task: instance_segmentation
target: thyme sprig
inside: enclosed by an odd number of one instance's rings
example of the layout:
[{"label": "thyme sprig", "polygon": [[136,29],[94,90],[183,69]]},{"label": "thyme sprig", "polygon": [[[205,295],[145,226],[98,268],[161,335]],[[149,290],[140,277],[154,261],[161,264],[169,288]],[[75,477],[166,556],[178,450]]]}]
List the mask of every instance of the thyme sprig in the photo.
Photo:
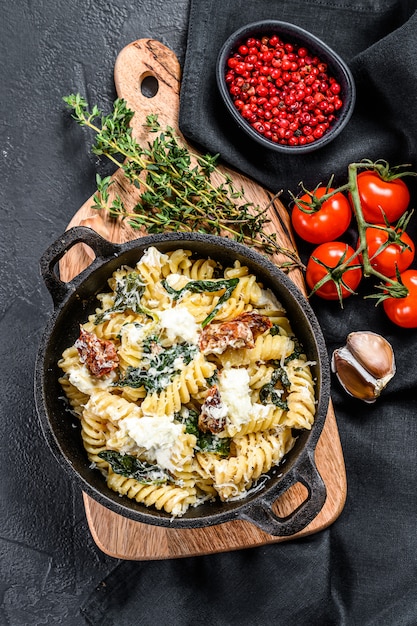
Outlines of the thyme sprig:
[{"label": "thyme sprig", "polygon": [[[110,176],[102,178],[97,172],[96,179],[97,191],[93,197],[93,209],[106,211],[111,217],[126,219],[131,227],[153,233],[169,231],[187,231],[228,236],[240,242],[253,246],[270,255],[277,253],[287,256],[288,260],[280,266],[287,271],[296,267],[305,268],[296,252],[279,245],[274,234],[269,234],[265,228],[270,221],[268,211],[276,196],[263,208],[245,201],[244,190],[236,187],[229,175],[217,167],[219,155],[198,155],[193,153],[182,143],[172,127],[161,128],[156,115],[148,115],[144,124],[150,134],[156,134],[144,147],[133,137],[131,124],[134,113],[122,98],[114,101],[112,113],[105,115],[94,105],[90,111],[87,101],[78,93],[62,98],[73,112],[72,117],[82,126],[86,126],[95,132],[95,142],[91,148],[94,154],[106,157],[120,169],[126,178],[139,192],[139,200],[132,210],[128,210],[119,194],[111,196],[109,190],[114,181]],[[211,180],[214,172],[220,183],[216,184]]]}]

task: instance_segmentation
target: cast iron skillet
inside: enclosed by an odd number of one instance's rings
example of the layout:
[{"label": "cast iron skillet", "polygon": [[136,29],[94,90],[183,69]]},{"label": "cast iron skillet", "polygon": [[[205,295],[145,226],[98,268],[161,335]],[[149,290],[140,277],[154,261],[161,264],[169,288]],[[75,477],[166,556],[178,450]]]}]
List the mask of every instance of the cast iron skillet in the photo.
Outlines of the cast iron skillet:
[{"label": "cast iron skillet", "polygon": [[[67,231],[45,252],[40,261],[41,273],[54,302],[54,309],[41,340],[36,364],[35,381],[35,399],[40,422],[48,444],[60,463],[78,483],[83,491],[110,510],[139,522],[173,528],[195,528],[209,526],[236,519],[248,520],[269,534],[277,536],[288,536],[300,531],[309,524],[320,511],[326,498],[326,488],[315,464],[314,453],[327,413],[330,390],[329,368],[324,340],[318,323],[308,302],[291,280],[271,262],[260,254],[236,242],[215,236],[185,233],[171,233],[151,235],[122,244],[110,243],[89,228],[76,227]],[[79,334],[79,326],[97,306],[96,294],[108,290],[107,280],[116,269],[125,264],[133,267],[149,246],[155,246],[162,252],[183,248],[191,250],[196,256],[212,258],[229,266],[236,258],[246,265],[266,286],[271,288],[286,309],[295,333],[302,343],[309,359],[316,362],[312,372],[317,380],[317,412],[312,430],[301,432],[294,447],[287,456],[285,463],[272,470],[263,488],[242,500],[226,503],[208,503],[189,509],[183,517],[173,519],[169,514],[148,508],[110,490],[100,472],[91,468],[82,444],[79,428],[73,427],[77,421],[67,410],[58,380],[61,373],[56,364],[64,349],[73,344]],[[70,282],[64,283],[58,277],[56,267],[62,256],[78,242],[86,243],[94,250],[96,257],[92,264]],[[308,494],[306,500],[287,517],[278,517],[271,508],[277,498],[298,481],[306,487]]]}]

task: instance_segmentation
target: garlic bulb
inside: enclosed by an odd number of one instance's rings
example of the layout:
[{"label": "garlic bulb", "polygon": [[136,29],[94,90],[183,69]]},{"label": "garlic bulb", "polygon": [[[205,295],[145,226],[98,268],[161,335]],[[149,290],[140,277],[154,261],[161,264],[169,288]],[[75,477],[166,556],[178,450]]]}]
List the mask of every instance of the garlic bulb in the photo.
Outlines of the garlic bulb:
[{"label": "garlic bulb", "polygon": [[366,402],[373,403],[394,375],[396,370],[394,354],[391,344],[381,335],[368,331],[359,331],[348,334],[346,345],[334,351],[332,358],[332,369],[342,386],[349,394]]}]

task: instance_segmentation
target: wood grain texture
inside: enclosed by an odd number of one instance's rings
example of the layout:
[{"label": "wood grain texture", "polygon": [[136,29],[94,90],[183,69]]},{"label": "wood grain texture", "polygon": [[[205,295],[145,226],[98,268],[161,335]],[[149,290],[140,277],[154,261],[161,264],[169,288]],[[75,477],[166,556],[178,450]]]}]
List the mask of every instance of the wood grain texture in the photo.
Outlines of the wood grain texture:
[{"label": "wood grain texture", "polygon": [[[121,516],[107,509],[87,495],[83,494],[89,528],[96,543],[103,552],[113,557],[134,560],[146,560],[184,557],[239,549],[274,543],[317,532],[329,526],[341,513],[346,499],[346,476],[342,450],[334,412],[331,405],[315,454],[317,467],[327,487],[327,498],[321,511],[305,529],[290,537],[271,536],[249,522],[237,520],[208,528],[192,529],[170,529],[140,523]],[[118,96],[125,99],[135,113],[132,123],[133,135],[142,143],[148,141],[148,134],[143,124],[147,114],[157,113],[161,125],[171,125],[186,144],[178,128],[180,77],[180,67],[174,54],[159,42],[147,38],[131,43],[122,50],[116,60],[114,77]],[[273,194],[239,173],[220,165],[220,170],[229,174],[236,185],[244,190],[245,200],[262,207],[271,203],[269,232],[276,234],[279,245],[294,251],[295,246],[291,233],[289,216],[283,204],[277,199],[272,202]],[[133,239],[145,233],[131,228],[126,221],[114,220],[90,208],[93,202],[91,197],[81,207],[67,227],[83,224],[89,226],[111,241],[122,242]],[[69,281],[91,262],[94,254],[83,244],[78,244],[67,252],[60,263],[61,280]],[[297,482],[273,504],[273,509],[280,517],[289,514],[306,499],[306,488]],[[119,169],[114,173],[112,189],[121,196],[128,208],[133,208],[137,201],[137,190],[127,185]],[[159,91],[152,97],[147,97],[142,91],[143,80],[152,75],[157,81]],[[300,270],[292,270],[290,276],[305,294],[305,288]],[[278,263],[288,258],[277,254],[274,260]]]}]

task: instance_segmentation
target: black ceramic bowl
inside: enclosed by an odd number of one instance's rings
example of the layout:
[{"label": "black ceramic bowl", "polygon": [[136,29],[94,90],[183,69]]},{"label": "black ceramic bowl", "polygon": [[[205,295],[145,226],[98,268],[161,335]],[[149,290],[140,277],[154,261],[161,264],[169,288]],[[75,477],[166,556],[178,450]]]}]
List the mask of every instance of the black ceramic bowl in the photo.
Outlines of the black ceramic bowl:
[{"label": "black ceramic bowl", "polygon": [[[354,108],[356,93],[353,77],[349,68],[339,55],[321,40],[309,32],[293,24],[272,20],[267,20],[252,23],[240,28],[229,37],[222,47],[218,56],[216,71],[217,84],[222,98],[227,109],[243,133],[263,146],[269,149],[290,154],[300,154],[313,151],[328,144],[343,131],[351,116]],[[335,113],[336,118],[322,136],[309,143],[294,146],[274,142],[253,128],[236,107],[225,80],[228,58],[250,37],[260,39],[276,34],[283,42],[306,48],[311,56],[316,56],[323,62],[327,64],[327,74],[335,78],[341,88],[339,96],[344,104]]]},{"label": "black ceramic bowl", "polygon": [[[173,528],[192,528],[209,526],[235,519],[247,519],[272,535],[290,535],[302,529],[318,514],[326,499],[326,489],[315,464],[314,453],[327,413],[330,390],[329,366],[324,341],[317,321],[308,302],[291,280],[264,256],[236,242],[215,236],[185,233],[174,233],[148,236],[122,244],[111,244],[89,228],[76,227],[63,234],[45,253],[40,262],[42,275],[53,299],[54,309],[43,336],[37,358],[35,380],[35,397],[38,414],[45,437],[57,459],[84,491],[107,508],[136,521]],[[68,413],[58,379],[61,374],[57,363],[64,349],[73,343],[79,334],[79,326],[97,306],[96,295],[108,288],[107,280],[116,269],[123,265],[134,265],[151,245],[163,252],[183,248],[191,250],[196,257],[209,257],[229,265],[236,259],[247,265],[266,286],[270,287],[283,304],[309,359],[316,364],[311,367],[316,381],[317,413],[311,430],[300,433],[295,446],[289,453],[285,463],[270,472],[270,477],[262,489],[240,501],[224,503],[206,503],[188,510],[183,517],[173,519],[169,514],[148,508],[126,497],[121,497],[109,488],[101,474],[90,466],[82,442],[77,420]],[[94,250],[96,257],[92,264],[69,283],[61,282],[55,270],[60,258],[78,242],[84,242]],[[303,504],[286,518],[280,518],[271,510],[275,500],[293,484],[299,481],[306,486],[308,495]]]}]

